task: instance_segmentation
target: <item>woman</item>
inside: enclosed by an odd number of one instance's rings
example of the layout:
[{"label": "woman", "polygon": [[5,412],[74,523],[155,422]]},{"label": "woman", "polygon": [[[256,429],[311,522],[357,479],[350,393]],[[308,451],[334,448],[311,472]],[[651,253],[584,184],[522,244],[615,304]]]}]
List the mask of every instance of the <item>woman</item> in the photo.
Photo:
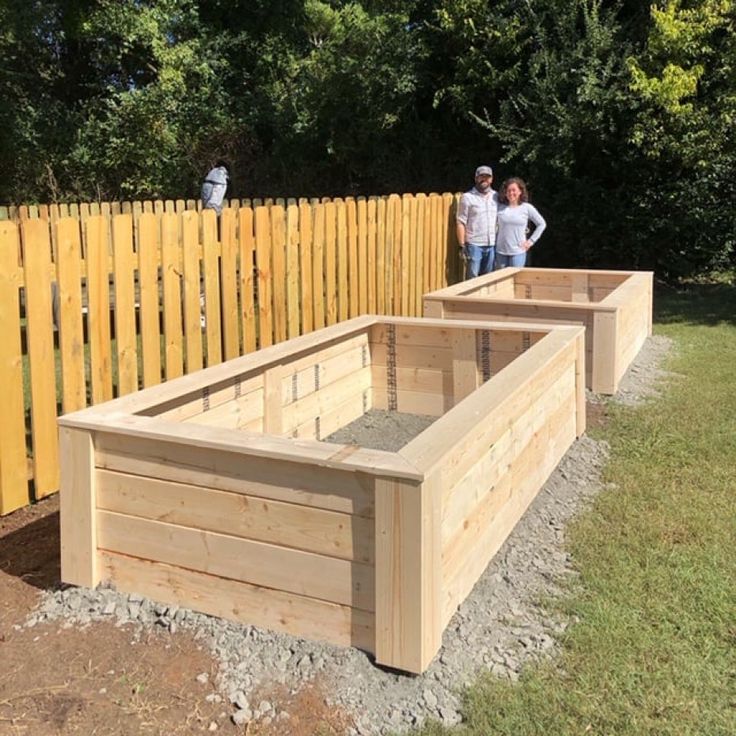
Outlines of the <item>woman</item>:
[{"label": "woman", "polygon": [[[524,267],[527,251],[538,241],[546,227],[546,222],[536,208],[528,202],[527,187],[521,178],[511,178],[504,182],[499,193],[500,204],[497,217],[498,229],[496,240],[496,252],[495,269],[509,267]],[[535,226],[532,234],[527,238],[527,231],[530,220]]]}]

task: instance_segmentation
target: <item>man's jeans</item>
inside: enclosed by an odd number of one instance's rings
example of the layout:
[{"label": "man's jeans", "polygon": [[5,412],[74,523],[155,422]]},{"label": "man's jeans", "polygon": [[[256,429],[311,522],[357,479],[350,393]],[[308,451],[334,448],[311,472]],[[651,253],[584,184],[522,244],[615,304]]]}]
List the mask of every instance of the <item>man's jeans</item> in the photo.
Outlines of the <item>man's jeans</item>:
[{"label": "man's jeans", "polygon": [[466,259],[466,271],[465,278],[469,279],[492,272],[493,268],[495,252],[495,246],[483,246],[471,244],[466,244],[463,248],[463,253]]},{"label": "man's jeans", "polygon": [[523,267],[525,264],[527,255],[525,251],[524,253],[512,255],[496,254],[495,261],[495,269],[497,270],[509,267]]}]

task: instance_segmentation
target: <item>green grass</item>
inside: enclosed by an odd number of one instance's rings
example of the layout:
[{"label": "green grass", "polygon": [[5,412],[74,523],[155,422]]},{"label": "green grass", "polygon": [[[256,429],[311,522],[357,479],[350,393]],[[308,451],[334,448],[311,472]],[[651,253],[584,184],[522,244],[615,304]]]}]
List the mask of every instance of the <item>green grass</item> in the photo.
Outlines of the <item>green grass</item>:
[{"label": "green grass", "polygon": [[462,736],[589,734],[736,735],[736,286],[724,279],[721,283],[693,284],[681,291],[658,295],[656,332],[674,338],[677,351],[667,367],[676,373],[660,400],[636,409],[611,407],[609,423],[595,434],[611,442],[611,459],[605,474],[611,485],[572,527],[569,545],[581,576],[578,585],[557,605],[578,620],[562,639],[562,653],[555,662],[527,669],[517,685],[486,677],[466,694],[465,725],[447,731],[433,724],[416,733]]}]

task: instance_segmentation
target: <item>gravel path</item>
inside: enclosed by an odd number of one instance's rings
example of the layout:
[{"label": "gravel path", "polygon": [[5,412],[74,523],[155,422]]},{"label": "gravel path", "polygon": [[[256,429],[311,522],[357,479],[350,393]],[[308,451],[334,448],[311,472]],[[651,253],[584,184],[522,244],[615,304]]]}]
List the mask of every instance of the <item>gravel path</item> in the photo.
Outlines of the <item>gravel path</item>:
[{"label": "gravel path", "polygon": [[[234,705],[233,720],[240,725],[255,719],[265,724],[290,717],[266,701],[250,702],[253,692],[277,682],[293,691],[319,675],[334,704],[347,710],[356,719],[352,734],[385,734],[391,731],[401,732],[432,717],[448,725],[460,722],[460,693],[480,671],[489,671],[503,678],[516,679],[525,663],[555,654],[555,638],[568,624],[540,606],[539,601],[560,592],[560,583],[575,573],[564,545],[566,523],[601,489],[600,472],[607,458],[607,445],[585,436],[576,441],[452,619],[444,634],[442,648],[428,670],[421,676],[406,676],[375,667],[367,655],[353,648],[339,648],[234,623],[101,588],[96,590],[73,588],[45,593],[40,606],[24,625],[32,627],[45,620],[64,618],[66,626],[87,624],[94,620],[110,620],[139,627],[161,626],[175,633],[180,626],[190,629],[209,646],[220,663],[219,682],[221,694]],[[666,338],[649,339],[624,379],[620,393],[612,399],[590,396],[594,401],[619,401],[631,405],[655,395],[660,378],[665,375],[660,367],[672,344]],[[380,430],[380,419],[372,412],[367,422]]]}]

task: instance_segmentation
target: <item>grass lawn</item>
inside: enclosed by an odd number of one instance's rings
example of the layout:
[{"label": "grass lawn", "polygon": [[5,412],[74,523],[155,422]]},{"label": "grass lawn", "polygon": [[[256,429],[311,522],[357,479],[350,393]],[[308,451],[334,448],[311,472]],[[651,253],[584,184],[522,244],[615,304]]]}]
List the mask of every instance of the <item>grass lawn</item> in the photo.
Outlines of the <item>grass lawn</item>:
[{"label": "grass lawn", "polygon": [[591,734],[667,734],[709,736],[736,734],[736,284],[691,284],[686,290],[657,294],[655,332],[674,338],[676,352],[667,368],[677,374],[661,398],[637,410],[611,406],[609,423],[594,434],[611,442],[611,458],[605,476],[610,485],[570,530],[569,545],[581,578],[558,605],[580,621],[569,628],[562,641],[562,655],[554,662],[527,670],[516,685],[488,676],[467,693],[464,725],[452,730],[429,725],[415,734],[461,736]]}]

